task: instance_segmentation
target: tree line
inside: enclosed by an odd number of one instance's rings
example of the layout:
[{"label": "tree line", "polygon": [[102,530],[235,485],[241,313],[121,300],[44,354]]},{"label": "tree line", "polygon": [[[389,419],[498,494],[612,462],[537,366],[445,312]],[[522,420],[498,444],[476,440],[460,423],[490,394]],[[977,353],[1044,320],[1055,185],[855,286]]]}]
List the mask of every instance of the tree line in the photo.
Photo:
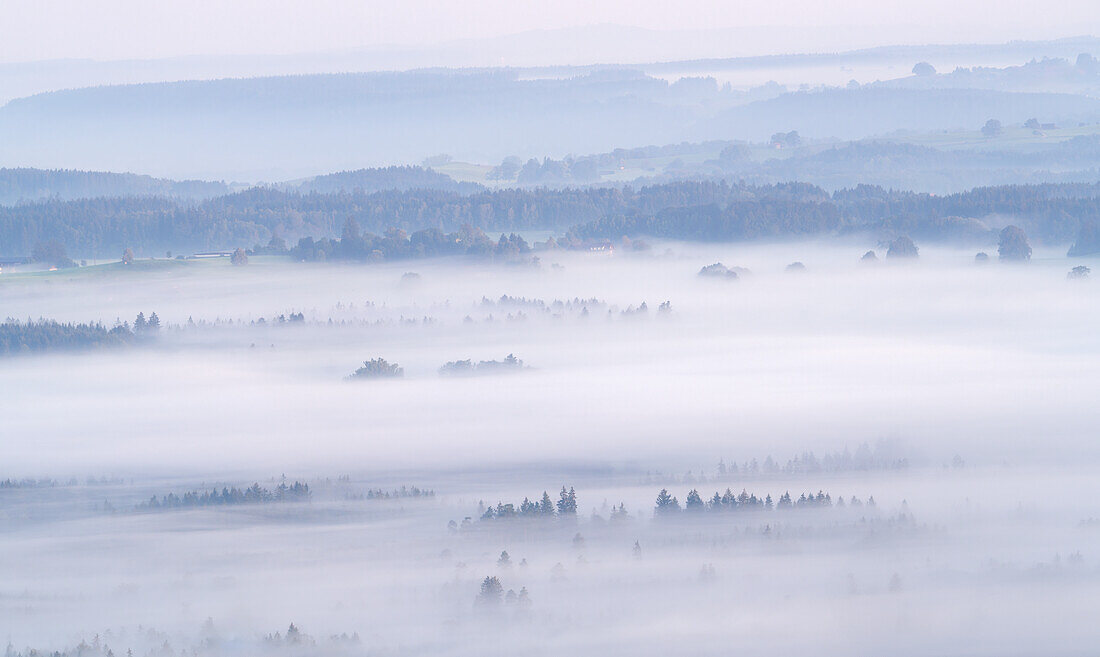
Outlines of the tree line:
[{"label": "tree line", "polygon": [[[988,230],[974,221],[993,214],[1016,216],[1029,234],[1044,241],[1067,242],[1095,235],[1100,224],[1100,183],[1005,185],[940,196],[862,185],[830,193],[806,182],[759,185],[710,180],[616,187],[505,189],[469,194],[433,189],[307,193],[269,188],[254,188],[192,204],[161,197],[123,197],[46,201],[0,209],[0,254],[30,254],[38,244],[54,240],[77,256],[115,254],[129,247],[141,253],[256,245],[255,252],[286,247],[285,236],[310,238],[297,244],[293,256],[308,260],[336,257],[352,259],[397,258],[464,253],[503,256],[524,252],[524,242],[507,233],[534,229],[566,231],[559,244],[571,247],[592,239],[618,239],[625,235],[709,241],[729,241],[782,236],[811,236],[862,231],[886,232],[930,239],[948,239]],[[495,242],[483,234],[488,230],[506,232]]]},{"label": "tree line", "polygon": [[262,487],[257,483],[243,489],[235,487],[223,487],[220,492],[216,489],[200,492],[196,490],[187,492],[181,496],[171,493],[158,498],[154,495],[147,501],[135,506],[139,510],[151,510],[186,507],[195,507],[305,501],[310,500],[311,492],[308,484],[296,481],[291,484],[281,483],[272,490]]},{"label": "tree line", "polygon": [[[816,493],[803,493],[794,499],[788,490],[774,500],[770,494],[760,497],[743,489],[738,495],[728,488],[723,492],[716,492],[709,498],[704,498],[695,487],[689,491],[683,504],[664,487],[657,495],[654,508],[654,518],[701,512],[717,513],[739,511],[766,511],[790,509],[864,507],[876,507],[873,495],[865,501],[853,496],[846,502],[842,496],[835,499],[828,493],[820,490]],[[527,497],[519,504],[499,502],[494,506],[479,502],[479,520],[483,522],[490,521],[505,521],[523,518],[545,520],[577,517],[577,500],[575,490],[571,487],[567,490],[563,485],[556,503],[545,490],[541,497],[533,500]],[[630,514],[623,503],[610,510],[610,518],[612,522],[629,519]],[[458,531],[458,524],[452,521],[448,524],[452,531]],[[463,529],[471,526],[469,517],[463,523]]]},{"label": "tree line", "polygon": [[577,500],[575,490],[571,487],[567,490],[564,485],[559,492],[559,498],[555,503],[545,490],[541,497],[534,501],[527,497],[519,504],[498,502],[496,506],[486,506],[483,502],[479,503],[479,509],[480,519],[485,521],[497,519],[504,520],[518,517],[547,519],[558,518],[575,518],[577,514]]},{"label": "tree line", "polygon": [[[799,508],[829,508],[835,506],[830,494],[819,490],[817,494],[803,493],[794,500],[788,491],[783,493],[776,501],[768,493],[763,499],[743,489],[740,494],[735,494],[728,488],[722,493],[716,492],[708,499],[704,499],[696,488],[689,491],[683,505],[664,488],[657,495],[654,511],[655,517],[665,517],[681,513],[747,511],[766,511]],[[848,503],[840,496],[835,504],[838,509],[846,506],[862,507],[865,503],[853,495]],[[866,506],[873,508],[876,504],[872,495],[866,502]]]},{"label": "tree line", "polygon": [[140,312],[132,328],[128,323],[121,323],[109,328],[98,322],[86,323],[65,323],[44,319],[22,321],[10,318],[0,323],[0,356],[63,350],[76,350],[130,345],[142,338],[151,336],[159,330],[159,318],[153,312],[148,320]]}]

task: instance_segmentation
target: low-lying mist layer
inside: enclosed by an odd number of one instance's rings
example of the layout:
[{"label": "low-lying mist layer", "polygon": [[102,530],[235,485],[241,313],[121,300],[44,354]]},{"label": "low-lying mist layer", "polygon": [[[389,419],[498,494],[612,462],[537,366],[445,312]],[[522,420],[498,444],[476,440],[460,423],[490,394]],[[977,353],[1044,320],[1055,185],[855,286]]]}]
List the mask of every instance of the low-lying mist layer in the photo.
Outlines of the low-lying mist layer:
[{"label": "low-lying mist layer", "polygon": [[[1100,452],[1095,443],[1100,288],[1091,279],[1069,280],[1063,251],[1037,247],[1029,264],[975,264],[973,252],[922,247],[915,261],[884,260],[881,246],[854,242],[731,245],[659,243],[642,253],[557,252],[526,268],[442,259],[369,265],[291,264],[255,258],[246,268],[203,262],[0,279],[0,303],[11,318],[120,325],[133,337],[121,343],[6,355],[0,363],[0,632],[13,656],[55,650],[71,655],[300,655],[649,654],[936,653],[957,649],[989,655],[1065,653],[1095,643],[1091,612],[1100,555]],[[699,276],[701,269],[718,261],[737,276]],[[860,260],[871,247],[879,261]]]}]

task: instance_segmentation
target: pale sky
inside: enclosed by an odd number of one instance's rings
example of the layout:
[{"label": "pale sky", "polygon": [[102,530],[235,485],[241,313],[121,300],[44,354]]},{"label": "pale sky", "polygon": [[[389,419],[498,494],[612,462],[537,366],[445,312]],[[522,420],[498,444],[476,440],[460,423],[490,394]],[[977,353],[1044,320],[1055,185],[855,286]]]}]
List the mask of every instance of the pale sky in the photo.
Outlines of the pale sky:
[{"label": "pale sky", "polygon": [[[763,26],[792,26],[798,34],[812,34],[820,26],[820,41],[807,36],[804,50],[918,42],[988,42],[1100,34],[1100,3],[1095,0],[1006,1],[988,0],[759,0],[752,2],[733,0],[562,0],[535,2],[519,0],[394,0],[383,2],[372,0],[3,0],[0,4],[0,63],[62,58],[137,59],[193,55],[301,53],[397,44],[425,47],[459,39],[478,39],[538,29],[556,29],[609,23],[662,30],[690,30]],[[751,48],[765,53],[776,49],[767,43],[752,43]],[[838,33],[831,29],[840,26],[865,28]]]}]

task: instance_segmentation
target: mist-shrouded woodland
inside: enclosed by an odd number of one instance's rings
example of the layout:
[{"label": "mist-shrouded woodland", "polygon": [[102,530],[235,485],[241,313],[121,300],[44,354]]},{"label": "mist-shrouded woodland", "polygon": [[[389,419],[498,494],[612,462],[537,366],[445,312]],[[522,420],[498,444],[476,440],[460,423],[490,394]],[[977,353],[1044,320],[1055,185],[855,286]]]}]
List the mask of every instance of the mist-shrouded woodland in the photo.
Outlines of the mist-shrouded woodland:
[{"label": "mist-shrouded woodland", "polygon": [[1100,641],[1100,383],[1100,39],[1100,15],[1082,4],[1079,32],[1012,32],[987,43],[964,43],[946,33],[818,51],[722,49],[718,31],[668,32],[669,41],[647,48],[646,33],[604,26],[371,49],[110,59],[0,56],[0,435],[0,638],[7,657],[120,657],[496,655],[1087,655]]}]

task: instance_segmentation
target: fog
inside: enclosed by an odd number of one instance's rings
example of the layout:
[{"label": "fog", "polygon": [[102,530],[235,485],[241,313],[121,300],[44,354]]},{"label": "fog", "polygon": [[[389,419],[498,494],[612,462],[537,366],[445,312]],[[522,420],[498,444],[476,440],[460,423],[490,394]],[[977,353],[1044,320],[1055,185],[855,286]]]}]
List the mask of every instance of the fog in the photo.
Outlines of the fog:
[{"label": "fog", "polygon": [[[1064,247],[1037,248],[1029,265],[974,264],[973,251],[923,244],[918,261],[859,264],[872,242],[854,240],[739,245],[659,243],[643,253],[543,252],[536,268],[447,259],[351,266],[293,264],[260,258],[240,269],[222,261],[163,261],[160,268],[3,276],[0,298],[7,316],[111,323],[157,312],[160,335],[139,346],[11,357],[0,370],[1,443],[0,638],[25,649],[145,654],[710,654],[873,653],[1076,654],[1098,638],[1090,618],[1099,572],[1100,460],[1095,382],[1100,374],[1100,290],[1093,281],[1068,281]],[[823,491],[850,504],[653,514],[662,487],[684,504],[693,488],[706,500],[728,488],[772,500]],[[257,484],[272,491],[283,481],[309,484],[308,500],[201,506],[149,506],[148,499]],[[558,495],[575,487],[577,516],[479,519],[484,508]],[[446,362],[501,360],[511,353],[525,362],[522,371],[441,377]],[[359,364],[378,356],[405,369],[401,379],[348,380]],[[704,279],[697,272],[714,261],[749,269],[736,280]],[[482,581],[491,575],[521,597],[478,601]]]}]

